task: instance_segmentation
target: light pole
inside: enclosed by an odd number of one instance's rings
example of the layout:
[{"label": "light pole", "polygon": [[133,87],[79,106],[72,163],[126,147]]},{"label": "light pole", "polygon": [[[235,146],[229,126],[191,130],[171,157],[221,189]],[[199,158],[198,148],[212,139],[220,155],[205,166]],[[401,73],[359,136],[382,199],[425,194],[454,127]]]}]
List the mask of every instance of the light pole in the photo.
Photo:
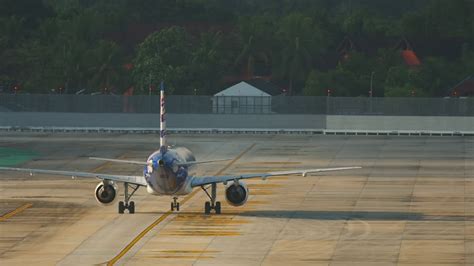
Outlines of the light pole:
[{"label": "light pole", "polygon": [[373,97],[373,80],[375,73],[373,70],[371,74],[370,85],[370,97]]},{"label": "light pole", "polygon": [[370,113],[374,112],[373,111],[373,105],[372,101],[373,93],[373,80],[375,72],[373,70],[371,74],[370,85]]}]

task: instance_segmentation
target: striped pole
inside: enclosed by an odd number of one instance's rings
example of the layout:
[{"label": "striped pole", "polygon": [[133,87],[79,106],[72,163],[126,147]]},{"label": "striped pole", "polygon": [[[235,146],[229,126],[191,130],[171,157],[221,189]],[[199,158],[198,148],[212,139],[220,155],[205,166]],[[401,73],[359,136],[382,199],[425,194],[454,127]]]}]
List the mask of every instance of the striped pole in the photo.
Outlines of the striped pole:
[{"label": "striped pole", "polygon": [[166,142],[166,116],[165,103],[164,84],[162,80],[161,84],[160,97],[160,151],[161,149],[163,153],[167,149]]}]

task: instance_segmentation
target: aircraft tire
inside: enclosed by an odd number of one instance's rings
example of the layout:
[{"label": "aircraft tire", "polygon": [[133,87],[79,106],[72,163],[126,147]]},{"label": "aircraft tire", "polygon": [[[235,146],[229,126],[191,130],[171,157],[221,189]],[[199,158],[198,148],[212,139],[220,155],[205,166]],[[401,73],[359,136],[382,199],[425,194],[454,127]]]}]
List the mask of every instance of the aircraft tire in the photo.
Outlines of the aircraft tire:
[{"label": "aircraft tire", "polygon": [[172,201],[171,204],[171,211],[174,211],[174,205]]},{"label": "aircraft tire", "polygon": [[135,212],[135,206],[134,201],[131,201],[129,204],[128,209],[130,214],[136,213]]},{"label": "aircraft tire", "polygon": [[176,210],[179,211],[180,211],[180,206],[179,201],[176,206]]},{"label": "aircraft tire", "polygon": [[210,214],[211,208],[210,202],[208,201],[206,201],[205,204],[205,214]]},{"label": "aircraft tire", "polygon": [[124,202],[122,201],[120,201],[118,205],[118,212],[119,214],[123,214],[125,209]]},{"label": "aircraft tire", "polygon": [[221,214],[221,202],[217,201],[215,207],[215,213],[217,214]]}]

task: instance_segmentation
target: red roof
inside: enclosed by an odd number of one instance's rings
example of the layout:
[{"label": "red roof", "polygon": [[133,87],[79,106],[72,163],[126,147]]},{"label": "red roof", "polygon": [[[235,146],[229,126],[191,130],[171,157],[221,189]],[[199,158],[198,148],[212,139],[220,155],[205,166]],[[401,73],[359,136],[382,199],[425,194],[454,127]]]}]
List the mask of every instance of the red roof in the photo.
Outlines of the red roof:
[{"label": "red roof", "polygon": [[124,68],[129,71],[133,69],[134,65],[131,63],[126,63],[125,65],[124,63]]},{"label": "red roof", "polygon": [[421,62],[413,50],[403,50],[401,53],[403,58],[405,62],[408,66],[417,66],[421,65]]},{"label": "red roof", "polygon": [[451,89],[449,94],[452,96],[465,96],[474,95],[474,76],[470,76],[461,82]]}]

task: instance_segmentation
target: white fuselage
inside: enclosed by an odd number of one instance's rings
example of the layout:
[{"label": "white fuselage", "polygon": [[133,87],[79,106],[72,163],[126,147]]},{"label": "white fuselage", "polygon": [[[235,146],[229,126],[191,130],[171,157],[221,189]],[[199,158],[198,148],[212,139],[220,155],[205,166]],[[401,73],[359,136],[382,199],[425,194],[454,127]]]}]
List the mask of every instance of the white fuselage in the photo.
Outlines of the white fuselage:
[{"label": "white fuselage", "polygon": [[144,170],[144,176],[147,183],[147,192],[154,195],[185,195],[191,193],[192,189],[191,184],[191,177],[189,174],[190,167],[184,163],[196,160],[189,150],[185,148],[179,148],[175,149],[167,149],[164,151],[156,151],[149,156],[147,162],[151,163]]}]

